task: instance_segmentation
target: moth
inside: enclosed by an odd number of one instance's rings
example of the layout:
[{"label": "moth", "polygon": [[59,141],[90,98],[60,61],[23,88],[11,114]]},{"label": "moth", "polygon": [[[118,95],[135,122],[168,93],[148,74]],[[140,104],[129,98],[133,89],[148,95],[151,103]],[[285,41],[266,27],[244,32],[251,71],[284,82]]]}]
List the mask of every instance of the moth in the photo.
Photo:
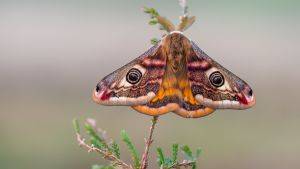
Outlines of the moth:
[{"label": "moth", "polygon": [[166,35],[155,45],[139,57],[122,67],[105,77],[97,84],[93,92],[93,99],[96,103],[104,105],[111,105],[130,106],[137,111],[141,113],[153,116],[157,116],[172,112],[182,117],[189,118],[199,118],[211,114],[217,109],[246,109],[252,107],[255,103],[255,98],[252,90],[247,83],[226,69],[203,52],[194,42],[190,40],[180,31],[173,31]]}]

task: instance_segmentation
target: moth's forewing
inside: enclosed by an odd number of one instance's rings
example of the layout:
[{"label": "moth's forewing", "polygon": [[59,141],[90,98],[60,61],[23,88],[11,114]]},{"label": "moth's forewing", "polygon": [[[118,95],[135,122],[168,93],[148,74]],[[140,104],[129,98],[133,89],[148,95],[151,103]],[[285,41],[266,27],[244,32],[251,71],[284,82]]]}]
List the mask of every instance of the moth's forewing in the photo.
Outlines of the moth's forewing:
[{"label": "moth's forewing", "polygon": [[[199,48],[195,43],[191,41],[191,46],[192,46],[190,54],[187,58],[188,76],[193,94],[197,101],[204,105],[212,108],[239,109],[245,109],[250,107],[255,104],[255,99],[252,90],[248,84],[244,81],[229,71],[212,59]],[[221,79],[224,81],[221,84]]]},{"label": "moth's forewing", "polygon": [[119,69],[110,74],[101,80],[97,85],[93,93],[93,100],[99,104],[108,105],[125,105],[129,106],[136,105],[140,105],[148,103],[152,98],[154,98],[159,89],[164,71],[166,63],[166,59],[161,54],[161,47],[160,42],[159,44],[151,48],[146,52],[136,59]]}]

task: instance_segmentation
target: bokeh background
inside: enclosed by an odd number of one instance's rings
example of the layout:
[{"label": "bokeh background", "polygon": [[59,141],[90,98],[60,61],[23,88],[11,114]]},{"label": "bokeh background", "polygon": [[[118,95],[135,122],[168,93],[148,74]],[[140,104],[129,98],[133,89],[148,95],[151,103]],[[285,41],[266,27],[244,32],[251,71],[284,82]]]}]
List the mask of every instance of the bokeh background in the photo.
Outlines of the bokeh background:
[{"label": "bokeh background", "polygon": [[[109,136],[120,140],[119,131],[125,128],[132,137],[139,150],[143,150],[143,139],[146,135],[151,118],[138,113],[127,107],[105,107],[94,104],[91,99],[91,91],[101,78],[135,58],[149,48],[151,38],[161,36],[162,32],[155,27],[147,26],[148,18],[140,9],[144,6],[154,7],[163,15],[177,23],[181,10],[176,0],[81,0],[70,1],[64,0],[0,0],[0,169],[76,169],[89,168],[93,164],[102,164],[103,160],[97,155],[88,153],[77,146],[71,122],[75,116],[82,120],[87,117],[95,118],[100,126],[107,131]],[[299,76],[300,56],[300,0],[189,0],[189,11],[197,17],[197,21],[185,34],[192,39],[215,60],[245,80],[253,87],[257,100],[256,107],[244,111],[222,110],[216,112],[212,115],[201,119],[183,119],[171,113],[160,118],[155,138],[151,159],[152,166],[156,166],[155,151],[154,147],[160,146],[166,149],[175,142],[203,148],[203,153],[199,162],[201,169],[217,169],[221,168],[240,169],[300,169],[300,135],[299,90],[300,80]],[[126,150],[123,145],[122,150],[123,158],[129,162]]]}]

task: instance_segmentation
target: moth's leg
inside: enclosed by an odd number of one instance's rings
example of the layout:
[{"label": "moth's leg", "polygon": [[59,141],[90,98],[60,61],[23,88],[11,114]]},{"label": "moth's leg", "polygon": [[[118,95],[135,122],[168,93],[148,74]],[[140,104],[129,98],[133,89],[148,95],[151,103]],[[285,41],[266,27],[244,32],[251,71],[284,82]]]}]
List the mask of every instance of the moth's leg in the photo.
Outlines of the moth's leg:
[{"label": "moth's leg", "polygon": [[207,108],[195,110],[196,111],[189,111],[182,108],[177,109],[179,110],[174,111],[174,113],[182,117],[187,118],[198,118],[206,116],[214,112],[215,110],[211,108],[208,108],[207,106]]},{"label": "moth's leg", "polygon": [[131,107],[135,110],[141,113],[152,116],[156,116],[161,115],[177,110],[179,108],[178,104],[172,103],[170,103],[165,106],[160,107],[156,108],[150,107],[145,105],[133,106]]}]

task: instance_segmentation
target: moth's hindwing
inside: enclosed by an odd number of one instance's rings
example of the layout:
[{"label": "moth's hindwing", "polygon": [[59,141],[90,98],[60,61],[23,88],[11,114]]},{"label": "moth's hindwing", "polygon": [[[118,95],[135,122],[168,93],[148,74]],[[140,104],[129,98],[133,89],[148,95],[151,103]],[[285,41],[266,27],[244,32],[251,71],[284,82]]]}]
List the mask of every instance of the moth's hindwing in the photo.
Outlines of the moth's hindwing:
[{"label": "moth's hindwing", "polygon": [[143,105],[133,106],[134,109],[142,113],[153,116],[165,114],[169,112],[173,112],[178,115],[185,118],[197,118],[201,117],[206,116],[214,112],[214,109],[207,107],[204,106],[200,104],[195,104],[193,105],[190,103],[181,99],[181,98],[174,96],[167,96],[158,101],[147,103],[149,104]]},{"label": "moth's hindwing", "polygon": [[100,104],[107,105],[128,105],[126,106],[142,105],[147,103],[154,98],[158,91],[162,82],[162,78],[164,74],[166,63],[166,58],[161,53],[161,45],[159,44],[150,49],[139,57],[121,68],[110,74],[100,81],[97,85],[94,91],[93,98],[94,101]]}]

